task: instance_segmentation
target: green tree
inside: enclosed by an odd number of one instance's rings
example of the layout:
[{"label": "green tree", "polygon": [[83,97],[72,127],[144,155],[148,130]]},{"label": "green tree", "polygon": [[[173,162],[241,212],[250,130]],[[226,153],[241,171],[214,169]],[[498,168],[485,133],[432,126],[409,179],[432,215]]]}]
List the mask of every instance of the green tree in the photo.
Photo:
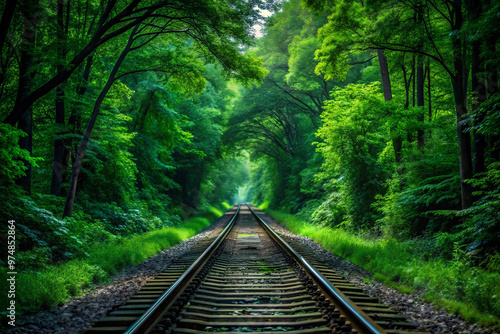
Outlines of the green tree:
[{"label": "green tree", "polygon": [[317,143],[318,149],[324,156],[324,171],[331,175],[335,175],[340,183],[344,185],[342,191],[350,218],[349,220],[353,227],[368,227],[373,226],[376,214],[371,207],[376,195],[381,193],[384,176],[382,167],[378,161],[378,157],[384,148],[384,140],[382,128],[383,122],[380,112],[384,108],[383,97],[379,90],[379,83],[374,83],[369,85],[351,84],[342,89],[332,90],[332,100],[325,102],[325,110],[322,115],[323,125],[318,129],[317,136],[324,141]]},{"label": "green tree", "polygon": [[[316,71],[330,76],[344,74],[351,54],[373,48],[402,52],[408,52],[427,57],[441,66],[444,71],[449,74],[453,88],[457,121],[461,178],[462,180],[461,200],[463,209],[469,207],[472,202],[472,188],[465,180],[472,178],[472,165],[470,132],[466,131],[464,122],[467,112],[467,84],[468,66],[466,49],[470,46],[466,38],[465,27],[471,19],[478,20],[467,12],[461,1],[450,2],[434,1],[419,2],[385,1],[354,2],[336,1],[324,6],[320,2],[306,1],[309,6],[317,10],[326,10],[330,13],[328,22],[319,32],[323,44],[316,54],[319,63]],[[417,80],[421,97],[423,78],[422,63],[418,55]],[[422,143],[422,132],[419,132],[420,143]]]}]

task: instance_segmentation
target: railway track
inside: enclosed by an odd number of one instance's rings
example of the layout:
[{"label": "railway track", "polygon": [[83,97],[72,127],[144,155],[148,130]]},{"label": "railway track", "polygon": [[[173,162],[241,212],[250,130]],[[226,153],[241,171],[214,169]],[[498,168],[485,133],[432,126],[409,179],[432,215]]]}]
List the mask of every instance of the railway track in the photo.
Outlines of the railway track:
[{"label": "railway track", "polygon": [[377,298],[368,296],[359,288],[350,283],[325,265],[318,256],[302,245],[285,242],[249,205],[234,206],[223,218],[229,222],[215,237],[210,238],[199,244],[186,256],[176,261],[166,270],[144,285],[142,289],[125,304],[114,310],[94,324],[86,333],[163,333],[250,332],[273,333],[279,331],[295,333],[417,333],[413,325],[405,321],[404,317],[379,302]]}]

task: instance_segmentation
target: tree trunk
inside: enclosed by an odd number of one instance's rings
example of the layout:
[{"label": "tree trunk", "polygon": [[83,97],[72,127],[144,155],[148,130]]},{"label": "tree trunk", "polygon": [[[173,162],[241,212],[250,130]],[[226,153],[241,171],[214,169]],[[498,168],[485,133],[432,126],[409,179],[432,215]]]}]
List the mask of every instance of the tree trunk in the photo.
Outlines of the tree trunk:
[{"label": "tree trunk", "polygon": [[[36,35],[36,28],[33,22],[34,15],[37,8],[37,3],[30,1],[22,2],[20,9],[24,19],[23,40],[19,50],[19,75],[18,88],[15,105],[20,105],[28,95],[32,85],[33,77],[33,73],[29,74],[33,60],[33,52]],[[21,149],[25,149],[32,153],[32,107],[25,110],[18,122],[18,129],[23,131],[28,135],[19,140],[19,145]],[[16,183],[21,186],[29,195],[31,192],[31,188],[32,166],[28,161],[24,161],[26,169],[25,173],[26,175],[18,179]]]},{"label": "tree trunk", "polygon": [[[465,182],[471,178],[473,173],[471,151],[471,142],[470,133],[465,131],[465,127],[462,122],[467,113],[466,102],[466,92],[464,88],[464,75],[463,44],[459,36],[453,36],[454,65],[455,73],[453,84],[456,111],[457,115],[457,130],[459,150],[460,171],[461,183],[461,205],[462,209],[466,209],[470,207],[472,203],[472,189],[471,185]],[[454,0],[454,8],[455,24],[453,28],[458,31],[462,28],[463,18],[461,8],[461,0]]]},{"label": "tree trunk", "polygon": [[[66,167],[65,164],[65,140],[59,137],[67,132],[62,129],[65,123],[65,94],[64,90],[65,82],[64,82],[56,88],[56,92],[55,107],[56,115],[55,119],[56,123],[56,136],[54,144],[54,149],[52,171],[50,194],[57,196],[61,196],[61,185],[63,181],[63,174]],[[63,21],[64,7],[63,2],[61,1],[57,3],[57,14],[58,28],[57,35],[59,43],[58,48],[58,61],[57,70],[59,74],[64,70],[63,63],[66,57],[65,32]]]},{"label": "tree trunk", "polygon": [[72,171],[69,188],[64,209],[63,217],[71,216],[75,198],[78,178],[84,158],[87,145],[90,139],[91,134],[99,113],[102,102],[106,96],[114,81],[117,73],[122,63],[132,46],[134,40],[134,36],[139,27],[138,23],[134,28],[129,38],[127,45],[118,58],[103,89],[96,100],[92,113],[88,123],[83,137],[79,145]]},{"label": "tree trunk", "polygon": [[[78,150],[78,145],[77,141],[71,138],[66,138],[64,145],[65,147],[63,159],[63,180],[67,180],[67,175],[69,168],[69,161],[71,160],[73,165],[75,162],[75,157]],[[81,131],[81,118],[82,106],[81,102],[77,102],[70,111],[67,126],[69,132],[75,134]],[[77,86],[76,91],[80,99],[83,99],[87,91],[90,74],[91,71],[94,53],[93,53],[87,58],[81,81],[82,83]],[[61,195],[65,192],[61,189]],[[63,195],[67,197],[67,194]]]},{"label": "tree trunk", "polygon": [[403,64],[401,68],[402,68],[403,74],[404,83],[405,87],[405,100],[404,109],[408,109],[409,107],[410,89],[411,85],[411,81],[412,79],[410,74],[410,78],[407,78],[407,73],[405,65]]},{"label": "tree trunk", "polygon": [[[428,121],[431,122],[432,120],[433,113],[432,110],[432,105],[431,86],[431,75],[430,64],[431,63],[427,62],[427,83],[428,103]],[[429,128],[429,136],[431,135],[431,131]]]},{"label": "tree trunk", "polygon": [[[471,83],[472,90],[475,100],[472,106],[471,114],[476,113],[480,106],[486,99],[486,90],[484,78],[479,77],[480,73],[484,71],[484,66],[483,61],[481,58],[481,48],[482,40],[475,39],[472,43]],[[485,171],[485,139],[484,135],[476,130],[473,130],[473,173],[475,174],[480,173]],[[475,0],[467,0],[467,7],[470,20],[473,23],[477,22],[480,18],[482,10],[481,5],[481,1]],[[475,125],[480,125],[484,119],[483,115],[479,115],[479,119]]]},{"label": "tree trunk", "polygon": [[[15,9],[18,1],[16,0],[12,0],[10,1],[6,1],[3,11],[2,17],[0,21],[0,55],[4,54],[3,53],[3,47],[5,43],[10,25],[13,17],[15,13]],[[2,69],[0,72],[0,86],[4,84],[6,68],[2,57],[1,62]],[[0,92],[0,100],[2,94]]]},{"label": "tree trunk", "polygon": [[457,129],[459,149],[460,172],[461,180],[461,203],[462,209],[466,209],[470,207],[472,203],[472,188],[470,184],[465,183],[465,181],[471,178],[473,174],[471,151],[470,132],[464,131],[465,127],[462,123],[464,119],[463,118],[466,114],[465,95],[463,89],[455,86],[462,84],[462,78],[455,80],[454,94],[455,98],[455,104],[457,115]]},{"label": "tree trunk", "polygon": [[389,101],[392,100],[392,94],[390,78],[389,73],[387,60],[384,54],[382,49],[377,49],[377,53],[379,61],[380,69],[381,72],[382,84],[384,96],[385,101]]},{"label": "tree trunk", "polygon": [[[389,73],[387,60],[381,49],[377,49],[377,52],[381,74],[382,84],[385,102],[392,100],[392,94],[390,78]],[[400,135],[392,139],[394,152],[395,156],[395,160],[398,164],[401,160],[402,139]]]},{"label": "tree trunk", "polygon": [[[424,121],[424,112],[423,114],[424,106],[424,71],[423,60],[421,56],[418,57],[417,73],[416,77],[417,83],[417,107],[422,107],[422,113],[418,114],[417,119],[421,124],[422,128]],[[417,129],[417,146],[420,150],[423,148],[425,143],[424,134],[424,129]]]},{"label": "tree trunk", "polygon": [[[423,56],[419,54],[416,57],[417,64],[416,75],[417,107],[420,107],[421,113],[418,114],[417,119],[420,125],[417,131],[417,148],[422,150],[425,144],[424,134],[424,123],[425,119],[424,114],[424,69]],[[416,24],[419,29],[423,29],[423,10],[421,2],[417,2],[418,5],[415,11]],[[418,49],[422,50],[424,48],[422,39],[419,38]]]},{"label": "tree trunk", "polygon": [[416,93],[415,95],[416,89],[416,81],[415,83],[416,77],[415,71],[416,65],[416,59],[415,61],[416,55],[414,54],[412,54],[412,107],[415,107],[415,103]]}]

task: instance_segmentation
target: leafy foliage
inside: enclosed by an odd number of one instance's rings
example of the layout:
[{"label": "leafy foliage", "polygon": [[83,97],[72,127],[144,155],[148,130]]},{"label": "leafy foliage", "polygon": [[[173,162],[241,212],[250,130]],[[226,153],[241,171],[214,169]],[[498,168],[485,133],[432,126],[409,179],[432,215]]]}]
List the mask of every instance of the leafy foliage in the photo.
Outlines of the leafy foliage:
[{"label": "leafy foliage", "polygon": [[[44,306],[62,300],[106,273],[114,272],[147,256],[126,248],[173,227],[206,211],[207,215],[184,225],[187,235],[221,212],[212,204],[248,200],[313,220],[306,230],[327,244],[329,236],[341,240],[336,252],[347,256],[356,248],[353,261],[371,266],[395,286],[403,282],[415,288],[427,287],[433,296],[456,299],[452,306],[464,313],[463,299],[455,298],[461,292],[479,311],[498,312],[498,303],[486,295],[498,293],[491,285],[499,268],[500,96],[498,92],[498,4],[480,0],[474,7],[455,2],[312,0],[267,1],[255,0],[213,1],[209,0],[147,1],[58,2],[58,7],[35,1],[19,2],[8,28],[0,31],[0,108],[5,124],[0,124],[0,175],[2,216],[18,221],[20,270],[27,274],[26,285],[41,290],[35,305]],[[104,263],[85,262],[94,240],[101,242],[97,256],[115,246],[116,256]],[[43,280],[62,283],[53,300],[28,271],[43,270]],[[253,26],[263,18],[263,10],[271,10],[263,38],[253,40]],[[53,264],[67,261],[68,280],[58,280]],[[409,251],[430,262],[402,270],[410,258]],[[432,276],[429,269],[447,262],[446,278]],[[73,209],[72,217],[61,219],[64,195]],[[391,247],[398,249],[393,265],[387,265]],[[148,254],[168,244],[153,242]],[[167,233],[174,243],[184,236]],[[487,274],[476,275],[479,267],[491,271]],[[380,237],[380,245],[365,241]],[[345,237],[349,231],[363,237]],[[27,135],[9,124],[17,124]],[[485,292],[473,292],[480,286]]]},{"label": "leafy foliage", "polygon": [[[81,294],[82,289],[90,286],[95,283],[106,282],[111,275],[128,266],[137,264],[157,253],[174,245],[206,228],[211,223],[205,218],[198,218],[185,222],[185,226],[178,228],[169,227],[128,238],[118,239],[111,243],[96,243],[96,239],[92,239],[92,243],[82,244],[87,247],[88,256],[82,259],[73,259],[58,265],[46,265],[43,248],[36,248],[28,252],[16,253],[21,255],[20,259],[23,265],[31,270],[21,270],[17,276],[17,291],[18,295],[17,302],[17,308],[18,312],[32,311],[51,307],[64,302],[69,298]],[[7,268],[3,265],[0,269],[0,278],[7,279]],[[6,293],[0,297],[0,305],[7,305],[8,301]],[[91,229],[90,233],[99,231],[102,229]],[[71,217],[70,224],[76,219]]]},{"label": "leafy foliage", "polygon": [[324,141],[316,144],[325,159],[324,166],[325,173],[338,175],[337,183],[341,184],[343,201],[350,217],[349,221],[355,227],[369,226],[373,224],[375,213],[367,209],[374,201],[376,195],[381,192],[381,184],[383,176],[382,166],[378,162],[378,157],[384,146],[383,138],[380,134],[381,121],[380,112],[383,102],[378,83],[374,83],[370,85],[349,85],[344,88],[331,91],[332,100],[326,101],[324,111],[321,116],[324,124],[318,129],[317,136]]},{"label": "leafy foliage", "polygon": [[464,231],[464,235],[469,243],[469,250],[477,252],[491,251],[495,251],[500,254],[500,248],[497,241],[500,237],[500,163],[496,162],[489,165],[486,173],[478,175],[471,182],[477,190],[475,193],[478,198],[473,206],[459,215],[466,217],[463,225]]},{"label": "leafy foliage", "polygon": [[15,179],[25,175],[25,171],[27,168],[25,165],[25,161],[36,166],[38,161],[43,159],[31,157],[28,151],[20,148],[17,144],[21,137],[25,137],[27,135],[23,131],[16,129],[9,125],[0,123],[0,186],[7,192],[11,189]]}]

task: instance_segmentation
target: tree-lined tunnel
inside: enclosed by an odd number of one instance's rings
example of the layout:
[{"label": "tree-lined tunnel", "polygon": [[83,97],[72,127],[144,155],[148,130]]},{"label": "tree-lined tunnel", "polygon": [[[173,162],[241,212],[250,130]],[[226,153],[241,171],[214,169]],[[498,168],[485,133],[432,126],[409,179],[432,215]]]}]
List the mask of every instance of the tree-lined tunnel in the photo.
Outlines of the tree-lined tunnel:
[{"label": "tree-lined tunnel", "polygon": [[[500,203],[499,22],[500,2],[487,0],[355,0],[227,0],[10,0],[0,3],[0,168],[1,233],[8,247],[0,250],[3,276],[7,277],[9,260],[24,279],[19,301],[19,314],[51,307],[79,293],[81,289],[201,231],[235,203],[250,202],[287,222],[294,232],[328,243],[341,235],[349,240],[331,249],[399,288],[426,292],[427,299],[484,325],[498,326],[500,311]],[[128,252],[138,240],[147,240],[150,249],[127,260],[91,260],[102,248],[118,246],[108,253]],[[53,297],[30,293],[61,274],[70,284]],[[78,262],[86,272],[80,281],[55,271]],[[426,264],[442,265],[441,279],[427,276]],[[376,258],[393,246],[401,256],[387,251],[387,259]],[[0,296],[2,306],[10,300],[7,293]],[[158,241],[161,235],[171,241]]]}]

